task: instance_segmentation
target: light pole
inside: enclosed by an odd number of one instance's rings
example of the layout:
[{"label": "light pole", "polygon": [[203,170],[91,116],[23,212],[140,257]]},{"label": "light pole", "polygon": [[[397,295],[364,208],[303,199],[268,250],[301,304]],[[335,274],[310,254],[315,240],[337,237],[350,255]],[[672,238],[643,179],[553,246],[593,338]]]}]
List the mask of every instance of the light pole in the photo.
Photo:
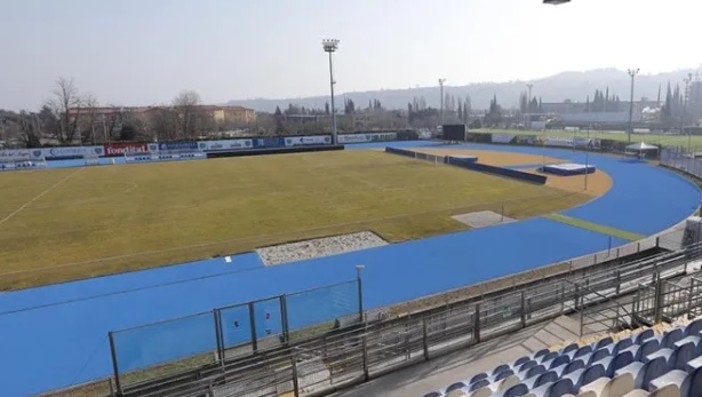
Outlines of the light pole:
[{"label": "light pole", "polygon": [[526,110],[527,112],[528,128],[530,131],[532,126],[531,122],[531,119],[529,115],[530,111],[531,98],[532,94],[533,83],[529,83],[527,85],[528,91],[527,106]]},{"label": "light pole", "polygon": [[588,187],[589,161],[590,136],[590,134],[591,125],[589,124],[588,123],[587,133],[587,141],[585,157],[585,166],[586,166],[585,170],[584,187],[584,191],[587,191]]},{"label": "light pole", "polygon": [[445,123],[444,108],[444,84],[446,80],[446,78],[439,78],[438,80],[440,88],[440,106],[441,110],[440,113],[441,117],[441,121],[442,127]]},{"label": "light pole", "polygon": [[[689,73],[687,78],[684,78],[685,87],[685,91],[683,101],[683,109],[681,115],[681,135],[684,135],[685,125],[685,118],[689,102],[690,85],[693,79],[693,74]],[[691,150],[691,133],[688,132],[688,153],[692,155],[692,159],[694,157]]]},{"label": "light pole", "polygon": [[335,81],[333,76],[333,72],[332,53],[336,51],[338,47],[339,40],[335,39],[324,39],[322,42],[324,51],[328,53],[329,61],[330,84],[331,96],[332,129],[332,143],[337,145],[337,131],[336,116],[334,98],[334,89]]},{"label": "light pole", "polygon": [[634,92],[634,88],[635,76],[639,73],[640,69],[636,68],[634,69],[628,69],[627,72],[631,78],[630,102],[629,116],[628,129],[628,143],[631,143],[631,135],[633,131],[633,108]]}]

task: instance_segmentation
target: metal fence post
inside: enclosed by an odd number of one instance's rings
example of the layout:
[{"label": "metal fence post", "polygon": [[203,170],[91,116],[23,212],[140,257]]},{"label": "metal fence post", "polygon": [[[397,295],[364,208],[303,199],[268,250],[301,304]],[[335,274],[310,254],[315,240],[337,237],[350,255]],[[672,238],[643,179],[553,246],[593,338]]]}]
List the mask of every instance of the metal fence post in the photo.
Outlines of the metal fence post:
[{"label": "metal fence post", "polygon": [[616,294],[617,296],[620,294],[621,282],[621,271],[619,270],[617,270],[616,275]]},{"label": "metal fence post", "polygon": [[282,329],[284,341],[284,346],[288,347],[289,341],[289,320],[288,315],[287,298],[288,297],[284,294],[280,296],[280,308],[282,325]]},{"label": "metal fence post", "polygon": [[654,311],[654,322],[657,323],[661,322],[664,301],[663,288],[663,282],[659,279],[658,279],[655,290],[655,296],[654,300],[655,304]]},{"label": "metal fence post", "polygon": [[359,321],[364,322],[363,296],[362,278],[361,274],[365,266],[361,265],[356,265],[357,276],[358,296]]},{"label": "metal fence post", "polygon": [[428,341],[427,328],[428,330],[427,322],[426,318],[422,318],[422,327],[423,333],[422,337],[423,349],[423,355],[425,360],[429,360]]},{"label": "metal fence post", "polygon": [[692,298],[694,290],[695,279],[693,277],[690,281],[690,285],[688,294],[687,311],[687,315],[688,319],[692,318]]},{"label": "metal fence post", "polygon": [[363,363],[364,381],[368,381],[369,377],[368,361],[367,342],[367,327],[364,327],[364,329],[362,337],[362,355]]},{"label": "metal fence post", "polygon": [[299,397],[299,388],[298,377],[295,353],[294,349],[291,353],[292,378],[293,384],[293,393],[295,397]]},{"label": "metal fence post", "polygon": [[255,310],[253,301],[248,303],[249,315],[250,325],[250,329],[252,344],[253,354],[257,353],[258,349],[257,342],[256,321],[255,316]]},{"label": "metal fence post", "polygon": [[108,334],[109,341],[111,354],[116,387],[118,395],[122,395],[122,391],[120,379],[115,345],[114,341],[113,332],[110,331]]},{"label": "metal fence post", "polygon": [[576,283],[575,287],[575,291],[574,306],[575,310],[579,310],[579,302],[580,298],[579,287]]},{"label": "metal fence post", "polygon": [[218,359],[222,367],[224,366],[225,355],[224,348],[222,326],[221,318],[221,314],[219,309],[213,309],[213,315],[215,331],[216,342],[218,357]]},{"label": "metal fence post", "polygon": [[521,324],[522,328],[526,327],[526,310],[525,297],[525,293],[523,290],[520,295],[521,301],[521,311],[520,316]]},{"label": "metal fence post", "polygon": [[480,303],[476,303],[475,305],[474,320],[474,325],[473,334],[474,340],[476,343],[480,342]]}]

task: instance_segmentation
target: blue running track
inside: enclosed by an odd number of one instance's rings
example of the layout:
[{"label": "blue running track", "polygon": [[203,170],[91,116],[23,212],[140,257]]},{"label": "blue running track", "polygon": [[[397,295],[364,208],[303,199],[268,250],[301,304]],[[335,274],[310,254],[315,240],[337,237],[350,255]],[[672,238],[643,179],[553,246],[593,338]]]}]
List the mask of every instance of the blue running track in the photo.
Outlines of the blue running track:
[{"label": "blue running track", "polygon": [[[606,249],[609,242],[608,236],[542,218],[535,218],[519,222],[441,236],[268,268],[264,267],[255,253],[234,256],[231,265],[219,258],[149,270],[0,294],[0,374],[0,395],[10,397],[30,395],[111,375],[111,364],[107,339],[108,331],[210,310],[215,307],[349,280],[355,277],[355,265],[364,264],[364,305],[373,308],[475,283]],[[654,234],[679,222],[692,213],[700,201],[700,191],[690,182],[669,171],[644,163],[591,153],[588,161],[612,176],[615,184],[607,194],[584,205],[562,212],[566,215],[640,234]],[[451,149],[464,148],[542,154],[542,149],[485,145],[451,145]],[[583,163],[585,154],[566,150],[547,149],[547,156]],[[314,320],[314,311],[303,307],[290,314],[301,325]],[[408,147],[442,147],[428,142],[398,142],[389,145]],[[387,145],[354,145],[358,149]],[[623,245],[625,241],[614,239],[613,246]]]}]

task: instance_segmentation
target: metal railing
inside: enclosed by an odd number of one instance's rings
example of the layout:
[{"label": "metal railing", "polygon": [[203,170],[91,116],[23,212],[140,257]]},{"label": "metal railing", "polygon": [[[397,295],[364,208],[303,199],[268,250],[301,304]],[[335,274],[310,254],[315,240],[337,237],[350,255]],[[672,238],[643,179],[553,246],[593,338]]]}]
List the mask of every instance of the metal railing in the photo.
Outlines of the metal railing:
[{"label": "metal railing", "polygon": [[[295,396],[309,396],[324,395],[344,387],[351,386],[392,371],[501,335],[599,303],[611,304],[615,296],[634,293],[640,285],[650,283],[654,278],[662,280],[686,274],[688,262],[700,257],[698,249],[687,249],[669,253],[664,253],[613,266],[602,266],[595,270],[583,269],[519,289],[504,291],[484,299],[476,298],[438,309],[365,324],[267,350],[261,348],[254,355],[229,359],[180,376],[131,386],[123,392],[130,396],[276,396],[283,393],[291,393]],[[633,311],[619,306],[620,311],[634,317]]]}]

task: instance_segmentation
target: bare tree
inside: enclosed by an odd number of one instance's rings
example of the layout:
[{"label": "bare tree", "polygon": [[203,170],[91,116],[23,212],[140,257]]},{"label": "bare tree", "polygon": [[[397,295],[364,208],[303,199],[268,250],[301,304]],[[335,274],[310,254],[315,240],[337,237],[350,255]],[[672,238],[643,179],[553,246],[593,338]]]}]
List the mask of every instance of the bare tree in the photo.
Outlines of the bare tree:
[{"label": "bare tree", "polygon": [[70,144],[79,130],[80,109],[82,105],[82,100],[76,87],[72,79],[67,79],[61,76],[56,82],[51,98],[47,101],[47,105],[58,121],[57,128],[51,132],[60,143],[65,144]]},{"label": "bare tree", "polygon": [[82,143],[92,142],[92,145],[96,143],[97,114],[97,107],[99,104],[97,98],[91,94],[86,94],[83,98],[82,102],[85,110],[81,114],[84,119],[82,125],[81,131],[85,131],[90,133],[82,134]]},{"label": "bare tree", "polygon": [[153,134],[155,140],[161,140],[176,139],[177,137],[178,121],[176,112],[172,108],[162,107],[163,108],[154,109],[150,112],[149,121],[149,128]]},{"label": "bare tree", "polygon": [[29,148],[41,147],[40,137],[41,135],[38,115],[34,113],[29,113],[21,110],[17,123],[19,127],[20,135],[20,139],[22,140],[24,147]]},{"label": "bare tree", "polygon": [[194,137],[198,135],[198,127],[202,118],[198,106],[200,105],[201,101],[199,94],[195,91],[191,90],[186,90],[179,93],[174,99],[172,104],[177,117],[179,130],[183,137]]}]

